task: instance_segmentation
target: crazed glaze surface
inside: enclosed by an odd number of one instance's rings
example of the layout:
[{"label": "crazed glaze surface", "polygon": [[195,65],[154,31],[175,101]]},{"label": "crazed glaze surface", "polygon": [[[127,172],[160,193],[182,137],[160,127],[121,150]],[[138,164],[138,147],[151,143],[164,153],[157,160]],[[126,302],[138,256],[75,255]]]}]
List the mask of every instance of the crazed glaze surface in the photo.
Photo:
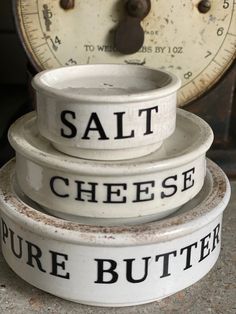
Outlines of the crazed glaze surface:
[{"label": "crazed glaze surface", "polygon": [[129,218],[129,222],[143,222],[166,216],[191,199],[199,192],[203,185],[205,174],[205,154],[212,142],[213,137],[210,127],[199,118],[182,110],[178,110],[176,131],[159,150],[145,157],[115,162],[92,161],[70,157],[56,151],[49,142],[40,136],[35,125],[35,117],[32,113],[18,120],[11,128],[9,132],[9,139],[16,152],[16,171],[17,181],[23,192],[29,197],[46,208],[52,214],[70,220],[78,220],[82,217],[99,218],[116,218],[116,224],[121,223],[123,218]]},{"label": "crazed glaze surface", "polygon": [[15,194],[12,177],[15,171],[13,160],[1,170],[0,180],[1,228],[2,251],[7,262],[14,271],[26,281],[48,292],[73,301],[88,304],[104,306],[124,306],[145,303],[166,297],[192,284],[201,278],[212,268],[218,257],[220,250],[220,241],[222,214],[228,202],[230,193],[229,183],[222,171],[212,162],[208,161],[208,168],[204,188],[196,198],[171,217],[160,221],[133,226],[106,227],[100,226],[91,226],[64,221],[44,214],[28,205]]},{"label": "crazed glaze surface", "polygon": [[90,159],[107,160],[115,160],[128,159],[146,155],[156,150],[162,144],[163,140],[169,137],[174,132],[176,116],[176,93],[181,81],[173,75],[167,72],[132,65],[120,65],[96,64],[61,68],[41,72],[33,78],[33,86],[36,90],[37,100],[38,127],[41,134],[52,142],[57,149],[69,155]]},{"label": "crazed glaze surface", "polygon": [[[28,217],[29,222],[38,222],[39,228],[34,228],[34,232],[42,232],[46,235],[48,232],[57,239],[63,239],[65,233],[71,241],[70,235],[77,231],[79,236],[84,235],[81,239],[73,237],[73,240],[81,242],[90,240],[94,243],[100,244],[119,245],[123,243],[133,244],[142,243],[142,244],[162,241],[166,236],[170,239],[176,238],[181,234],[187,234],[192,231],[192,228],[200,228],[212,220],[218,215],[222,213],[224,206],[226,207],[230,196],[230,186],[227,178],[224,173],[216,164],[207,159],[207,174],[204,187],[196,197],[187,204],[181,207],[181,210],[164,219],[142,224],[130,226],[117,226],[89,225],[63,220],[43,213],[26,204],[28,202],[23,202],[17,197],[12,186],[15,173],[15,161],[13,158],[1,171],[1,200],[12,208],[12,215],[19,219],[19,223],[22,223],[21,217]],[[63,231],[60,234],[59,230]]]}]

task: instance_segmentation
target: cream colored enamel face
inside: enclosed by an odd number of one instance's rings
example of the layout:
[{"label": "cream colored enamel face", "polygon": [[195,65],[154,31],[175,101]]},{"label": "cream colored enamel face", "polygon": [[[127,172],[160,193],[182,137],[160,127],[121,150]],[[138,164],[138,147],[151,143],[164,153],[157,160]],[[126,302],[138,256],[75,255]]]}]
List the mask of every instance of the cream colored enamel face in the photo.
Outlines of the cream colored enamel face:
[{"label": "cream colored enamel face", "polygon": [[124,0],[75,0],[75,5],[73,9],[65,10],[60,7],[60,0],[15,0],[14,6],[21,37],[29,57],[38,70],[53,68],[66,65],[96,63],[132,63],[155,67],[171,71],[180,76],[182,80],[182,87],[178,94],[178,102],[179,106],[185,105],[209,89],[222,75],[232,62],[235,56],[236,30],[236,13],[234,0],[212,0],[210,10],[206,13],[200,13],[198,7],[200,0],[151,0],[151,13],[141,22],[145,35],[144,45],[136,54],[124,55],[117,52],[114,46],[114,33],[124,14]]}]

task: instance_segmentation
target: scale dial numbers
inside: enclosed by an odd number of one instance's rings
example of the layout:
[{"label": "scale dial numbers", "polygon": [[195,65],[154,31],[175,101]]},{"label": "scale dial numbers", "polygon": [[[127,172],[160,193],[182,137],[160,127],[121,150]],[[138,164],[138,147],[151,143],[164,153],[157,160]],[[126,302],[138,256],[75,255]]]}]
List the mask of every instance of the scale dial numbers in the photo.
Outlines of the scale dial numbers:
[{"label": "scale dial numbers", "polygon": [[[144,33],[144,43],[138,52],[131,54],[125,54],[119,53],[114,45],[114,38],[117,27],[124,16],[124,0],[109,1],[105,0],[74,0],[74,6],[68,9],[62,8],[59,0],[16,0],[13,2],[16,22],[22,42],[32,63],[38,71],[62,66],[92,63],[133,63],[168,70],[178,75],[182,81],[182,86],[178,94],[178,105],[182,106],[197,98],[217,82],[232,63],[235,57],[236,45],[236,3],[232,0],[217,0],[213,1],[187,0],[151,0],[151,11],[141,22]],[[208,2],[209,8],[201,7]]]}]

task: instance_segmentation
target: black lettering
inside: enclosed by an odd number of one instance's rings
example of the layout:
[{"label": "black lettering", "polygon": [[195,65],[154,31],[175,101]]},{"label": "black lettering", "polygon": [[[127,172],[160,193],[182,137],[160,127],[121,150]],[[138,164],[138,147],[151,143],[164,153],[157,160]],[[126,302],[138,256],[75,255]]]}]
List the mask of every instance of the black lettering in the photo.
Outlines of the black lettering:
[{"label": "black lettering", "polygon": [[144,109],[140,109],[139,112],[139,116],[141,116],[143,112],[146,112],[146,130],[144,134],[142,135],[146,135],[151,134],[153,133],[152,126],[152,118],[151,120],[152,116],[152,111],[158,112],[158,106],[153,107]]},{"label": "black lettering", "polygon": [[118,116],[117,117],[117,136],[113,138],[115,139],[119,139],[130,138],[134,137],[134,131],[133,129],[129,135],[124,135],[123,132],[123,114],[124,116],[125,112],[114,112],[114,115]]},{"label": "black lettering", "polygon": [[51,178],[50,181],[50,186],[51,190],[53,193],[54,194],[59,197],[66,198],[64,197],[69,197],[69,194],[65,193],[64,194],[60,194],[55,190],[54,185],[55,181],[58,180],[62,181],[66,186],[69,186],[69,180],[66,178],[64,178],[59,176],[55,176]]},{"label": "black lettering", "polygon": [[40,271],[45,273],[46,272],[43,268],[40,259],[42,256],[42,252],[40,248],[36,245],[28,241],[25,241],[27,244],[28,257],[27,264],[32,267],[34,268],[35,267],[33,261],[35,261],[37,265],[37,266]]},{"label": "black lettering", "polygon": [[[209,233],[209,234],[205,236],[205,237],[200,240],[201,242],[201,250],[199,262],[200,262],[206,258],[210,253],[209,244],[209,240],[211,237],[211,233]],[[207,242],[205,242],[206,240],[207,238]],[[207,249],[207,251],[204,250]]]},{"label": "black lettering", "polygon": [[[154,199],[154,193],[150,193],[150,187],[154,187],[155,186],[155,182],[153,181],[145,181],[143,182],[134,182],[133,185],[136,185],[136,199],[132,201],[135,202],[140,202],[152,200]],[[146,193],[146,198],[142,198],[140,197],[144,194],[145,195]],[[143,187],[143,185],[148,185],[150,186]]]},{"label": "black lettering", "polygon": [[17,253],[15,248],[14,233],[15,235],[14,231],[9,228],[10,234],[11,245],[11,249],[13,253],[17,258],[21,258],[22,256],[22,243],[23,239],[18,235],[17,234],[18,244],[18,253]]},{"label": "black lettering", "polygon": [[[182,190],[181,190],[182,192],[190,188],[194,185],[194,179],[192,179],[192,174],[196,173],[195,172],[195,168],[194,167],[192,168],[191,169],[184,172],[182,174],[184,177],[184,186]],[[189,185],[187,185],[187,183],[189,180]]]},{"label": "black lettering", "polygon": [[156,256],[155,259],[156,263],[158,261],[160,257],[163,257],[163,272],[161,276],[159,277],[162,278],[168,276],[172,275],[171,274],[170,272],[169,274],[169,259],[170,255],[173,255],[175,257],[177,255],[177,251],[175,250],[176,251],[172,251],[167,253],[161,254]]},{"label": "black lettering", "polygon": [[188,270],[187,269],[192,267],[191,260],[192,249],[193,247],[197,248],[197,242],[191,244],[190,245],[183,248],[181,248],[180,253],[181,256],[186,249],[186,264],[184,270]]},{"label": "black lettering", "polygon": [[91,188],[90,190],[82,189],[82,185],[86,183],[83,181],[74,180],[77,185],[77,197],[74,199],[80,201],[85,201],[85,200],[82,196],[82,193],[84,193],[88,196],[87,197],[90,197],[90,199],[88,198],[86,200],[88,202],[92,202],[97,203],[96,196],[96,187],[98,184],[99,183],[88,182],[87,184],[91,186]]},{"label": "black lettering", "polygon": [[212,251],[215,249],[217,244],[219,244],[220,240],[219,236],[220,230],[220,223],[214,228],[213,233],[213,240]]},{"label": "black lettering", "polygon": [[2,239],[5,244],[6,244],[6,240],[8,237],[8,228],[4,220],[2,219],[1,218],[2,224],[2,229],[1,227],[2,231]]},{"label": "black lettering", "polygon": [[[95,260],[97,263],[97,279],[95,282],[95,283],[106,284],[110,284],[115,283],[118,279],[118,274],[115,270],[117,266],[117,264],[114,260],[110,259],[95,259]],[[111,278],[110,279],[105,281],[104,274],[105,273],[106,273],[110,274]],[[109,263],[110,265],[110,267],[106,269],[104,269],[104,263]]]},{"label": "black lettering", "polygon": [[[82,139],[90,139],[90,137],[88,135],[90,131],[97,131],[99,133],[100,137],[99,136],[98,140],[107,140],[109,139],[106,135],[101,123],[96,113],[94,112],[93,112],[90,117],[87,127],[83,136]],[[95,127],[93,127],[91,126],[94,121]]]},{"label": "black lettering", "polygon": [[117,195],[119,198],[121,195],[121,189],[119,188],[115,189],[117,190],[112,190],[113,187],[121,187],[124,189],[122,190],[127,190],[127,184],[123,183],[117,184],[113,183],[115,184],[104,183],[103,185],[107,187],[107,194],[106,201],[102,202],[105,203],[126,203],[126,197],[124,196],[120,198],[112,199],[112,195]]},{"label": "black lettering", "polygon": [[[69,279],[70,279],[70,274],[67,272],[63,274],[61,273],[59,273],[58,269],[61,268],[64,272],[65,270],[65,261],[69,260],[68,259],[68,255],[49,250],[50,254],[51,252],[52,262],[52,271],[50,273],[51,275],[62,278]],[[58,261],[58,257],[62,257],[63,260],[60,262]]]},{"label": "black lettering", "polygon": [[75,112],[67,110],[65,110],[61,112],[61,122],[66,126],[67,126],[69,132],[65,132],[63,128],[61,128],[61,136],[67,138],[74,138],[77,134],[77,130],[75,126],[69,121],[68,121],[66,116],[70,115],[72,119],[76,119],[76,115]]},{"label": "black lettering", "polygon": [[105,51],[105,45],[99,46],[101,45],[97,45],[98,52],[99,51]]},{"label": "black lettering", "polygon": [[132,259],[125,259],[123,260],[127,263],[126,272],[126,277],[128,282],[134,283],[138,283],[142,282],[147,278],[148,272],[148,262],[151,257],[145,257],[141,259],[145,261],[144,264],[144,275],[139,279],[134,279],[133,276],[133,271],[132,271],[134,258]]},{"label": "black lettering", "polygon": [[162,187],[164,188],[173,189],[173,191],[169,194],[165,194],[165,192],[161,192],[161,197],[162,199],[165,198],[173,196],[177,191],[177,186],[173,184],[172,185],[167,182],[168,180],[172,180],[176,181],[177,179],[177,175],[175,175],[173,176],[167,177],[162,183]]}]

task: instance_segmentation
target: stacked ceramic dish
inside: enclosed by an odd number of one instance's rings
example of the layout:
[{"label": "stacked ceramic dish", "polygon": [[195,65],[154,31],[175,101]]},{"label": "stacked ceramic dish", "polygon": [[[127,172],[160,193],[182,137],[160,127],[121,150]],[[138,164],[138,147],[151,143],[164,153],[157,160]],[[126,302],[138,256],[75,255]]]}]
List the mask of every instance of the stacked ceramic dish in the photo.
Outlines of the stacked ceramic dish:
[{"label": "stacked ceramic dish", "polygon": [[144,303],[163,298],[190,285],[204,276],[215,263],[220,251],[220,238],[222,214],[229,200],[230,190],[228,180],[220,169],[209,160],[207,168],[205,155],[213,140],[213,135],[209,126],[200,118],[183,110],[176,110],[176,93],[180,85],[179,79],[168,72],[130,65],[87,65],[62,68],[42,72],[33,79],[33,85],[36,91],[37,111],[27,114],[14,123],[9,132],[9,139],[16,152],[16,161],[12,160],[1,170],[1,184],[2,249],[6,261],[17,274],[33,285],[58,296],[81,303],[108,306],[122,306]]}]

